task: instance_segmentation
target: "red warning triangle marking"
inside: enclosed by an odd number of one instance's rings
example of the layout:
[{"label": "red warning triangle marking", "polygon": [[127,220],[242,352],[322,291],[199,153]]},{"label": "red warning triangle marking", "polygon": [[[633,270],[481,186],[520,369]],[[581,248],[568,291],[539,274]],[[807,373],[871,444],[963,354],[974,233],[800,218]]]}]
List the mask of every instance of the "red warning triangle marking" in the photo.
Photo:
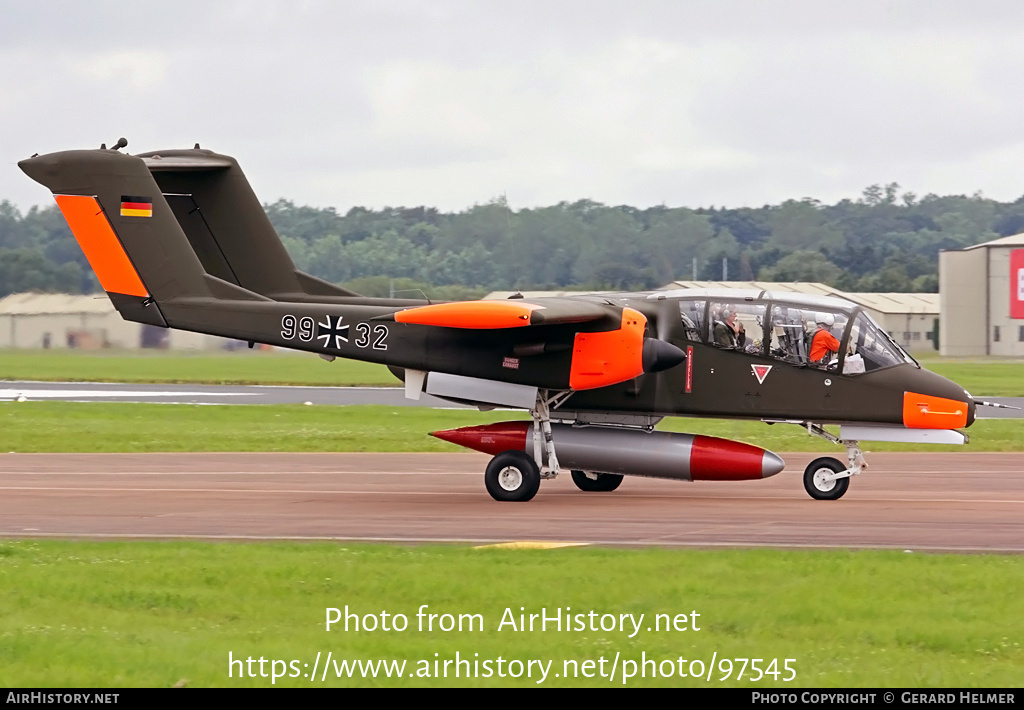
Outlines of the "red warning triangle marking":
[{"label": "red warning triangle marking", "polygon": [[773,366],[771,365],[764,365],[752,364],[751,367],[754,374],[757,379],[759,384],[762,384],[768,375]]}]

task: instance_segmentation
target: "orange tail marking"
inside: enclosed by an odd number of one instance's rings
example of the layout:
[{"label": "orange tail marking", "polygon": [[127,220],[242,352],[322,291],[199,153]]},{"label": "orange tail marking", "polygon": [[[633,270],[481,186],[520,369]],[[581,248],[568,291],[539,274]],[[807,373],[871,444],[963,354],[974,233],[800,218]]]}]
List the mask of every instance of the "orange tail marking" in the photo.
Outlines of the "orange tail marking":
[{"label": "orange tail marking", "polygon": [[632,308],[623,308],[620,328],[612,331],[579,333],[575,335],[569,383],[573,390],[585,390],[607,386],[631,379],[643,373],[642,354],[646,317]]},{"label": "orange tail marking", "polygon": [[80,195],[55,195],[57,204],[105,291],[148,298],[148,293],[95,197]]},{"label": "orange tail marking", "polygon": [[968,414],[968,407],[965,402],[928,395],[924,395],[911,392],[905,392],[903,402],[903,423],[909,428],[932,429],[951,429],[966,426]]}]

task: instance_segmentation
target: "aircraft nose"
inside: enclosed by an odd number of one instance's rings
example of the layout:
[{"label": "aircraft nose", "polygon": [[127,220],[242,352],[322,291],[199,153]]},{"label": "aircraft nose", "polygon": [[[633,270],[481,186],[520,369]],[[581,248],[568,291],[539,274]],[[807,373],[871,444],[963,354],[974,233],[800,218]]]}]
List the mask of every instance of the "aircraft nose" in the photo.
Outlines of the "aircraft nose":
[{"label": "aircraft nose", "polygon": [[661,372],[677,365],[686,360],[686,353],[679,348],[665,341],[653,338],[645,338],[642,350],[642,363],[643,371],[647,373]]},{"label": "aircraft nose", "polygon": [[898,384],[903,391],[902,418],[904,426],[917,429],[956,429],[969,426],[975,421],[976,405],[970,394],[960,385],[926,369],[915,370],[910,370]]}]

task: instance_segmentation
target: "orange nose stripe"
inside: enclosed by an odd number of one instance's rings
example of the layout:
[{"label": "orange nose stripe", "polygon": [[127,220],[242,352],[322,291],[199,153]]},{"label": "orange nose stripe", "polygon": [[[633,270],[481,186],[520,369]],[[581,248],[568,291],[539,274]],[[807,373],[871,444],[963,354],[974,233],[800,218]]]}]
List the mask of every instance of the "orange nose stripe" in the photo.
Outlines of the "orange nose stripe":
[{"label": "orange nose stripe", "polygon": [[903,402],[903,424],[909,428],[930,429],[952,429],[967,426],[968,408],[966,402],[910,392],[905,392]]}]

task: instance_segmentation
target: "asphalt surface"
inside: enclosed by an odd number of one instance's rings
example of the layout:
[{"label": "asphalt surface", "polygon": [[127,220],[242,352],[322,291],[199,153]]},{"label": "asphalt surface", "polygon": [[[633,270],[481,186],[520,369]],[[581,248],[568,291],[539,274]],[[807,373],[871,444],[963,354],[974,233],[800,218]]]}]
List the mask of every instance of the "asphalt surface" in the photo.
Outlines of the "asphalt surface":
[{"label": "asphalt surface", "polygon": [[[606,494],[578,492],[567,475],[543,483],[538,497],[526,504],[496,503],[485,493],[481,476],[488,457],[471,454],[0,454],[0,537],[26,537],[284,539],[492,543],[522,540],[563,541],[609,544],[714,547],[840,547],[927,550],[1024,552],[1024,453],[870,454],[868,472],[854,479],[846,496],[837,502],[815,502],[802,491],[801,470],[817,454],[788,454],[786,472],[761,482],[693,483],[627,478],[618,491]],[[419,401],[407,400],[401,388],[292,387],[0,382],[0,399],[231,404],[311,403],[325,405],[458,406],[426,395]],[[979,415],[1022,417],[1021,410],[981,408]],[[1024,404],[1021,398],[987,398],[1016,406]]]},{"label": "asphalt surface", "polygon": [[58,382],[0,381],[0,401],[23,398],[30,401],[47,400],[72,401],[210,404],[298,404],[309,403],[319,405],[365,405],[410,406],[444,408],[466,408],[464,406],[442,400],[423,393],[419,400],[407,399],[401,387],[319,387],[170,384],[139,384]]},{"label": "asphalt surface", "polygon": [[[440,408],[464,408],[464,406],[423,394],[420,400],[406,399],[402,388],[388,387],[314,387],[280,386],[176,385],[58,382],[0,381],[0,402],[19,399],[36,400],[210,404],[286,404],[349,405],[422,406]],[[1024,398],[1007,398],[985,397],[985,400],[1015,406],[1021,409],[978,407],[978,418],[1024,418]]]},{"label": "asphalt surface", "polygon": [[627,478],[615,493],[578,492],[567,475],[543,483],[537,497],[529,503],[498,503],[484,491],[482,472],[488,459],[480,454],[199,454],[0,454],[0,537],[268,539],[488,543],[533,540],[639,546],[829,548],[884,548],[913,551],[1024,552],[1024,453],[870,453],[870,470],[853,480],[849,492],[839,501],[813,501],[801,488],[802,467],[819,454],[787,454],[787,471],[762,481],[693,483]]}]

